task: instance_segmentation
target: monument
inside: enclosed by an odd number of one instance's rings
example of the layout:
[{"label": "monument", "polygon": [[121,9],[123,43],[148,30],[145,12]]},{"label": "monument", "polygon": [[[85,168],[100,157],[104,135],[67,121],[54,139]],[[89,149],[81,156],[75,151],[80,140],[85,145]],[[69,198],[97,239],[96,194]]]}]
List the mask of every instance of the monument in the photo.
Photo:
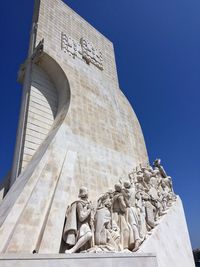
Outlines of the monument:
[{"label": "monument", "polygon": [[173,190],[172,179],[166,172],[159,159],[154,160],[153,166],[150,165],[141,128],[134,111],[119,87],[113,47],[112,43],[60,0],[36,0],[35,5],[28,57],[20,67],[19,80],[23,85],[23,93],[13,165],[10,174],[5,181],[4,195],[0,205],[0,266],[37,266],[106,266],[190,267],[194,266],[192,251],[183,209],[180,199]]}]

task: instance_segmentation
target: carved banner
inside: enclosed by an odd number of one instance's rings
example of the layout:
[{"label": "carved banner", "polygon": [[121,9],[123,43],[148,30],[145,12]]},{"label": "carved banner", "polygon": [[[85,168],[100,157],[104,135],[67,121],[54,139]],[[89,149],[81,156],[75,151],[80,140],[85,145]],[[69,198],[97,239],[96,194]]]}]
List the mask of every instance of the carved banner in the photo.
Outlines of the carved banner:
[{"label": "carved banner", "polygon": [[83,38],[82,37],[79,43],[71,37],[66,35],[65,33],[62,33],[61,38],[61,48],[65,53],[67,52],[72,56],[75,58],[76,57],[83,60],[88,64],[92,63],[94,65],[100,69],[101,70],[103,70],[103,62],[102,53],[96,49],[92,43],[87,41]]}]

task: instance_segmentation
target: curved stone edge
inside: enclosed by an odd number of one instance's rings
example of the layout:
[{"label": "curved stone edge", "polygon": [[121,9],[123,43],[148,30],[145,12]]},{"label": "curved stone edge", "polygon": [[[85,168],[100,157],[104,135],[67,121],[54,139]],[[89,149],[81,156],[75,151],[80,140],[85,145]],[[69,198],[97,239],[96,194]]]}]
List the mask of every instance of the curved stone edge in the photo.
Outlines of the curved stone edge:
[{"label": "curved stone edge", "polygon": [[65,74],[58,63],[51,57],[47,53],[43,53],[42,57],[40,59],[39,63],[48,73],[51,77],[59,91],[58,93],[59,97],[59,103],[58,112],[52,128],[44,141],[36,152],[31,161],[28,165],[24,171],[18,178],[2,202],[0,206],[0,226],[1,224],[0,233],[0,251],[5,252],[14,231],[21,215],[26,207],[34,189],[38,182],[42,174],[45,170],[45,166],[47,167],[50,159],[54,150],[61,149],[59,150],[64,152],[59,154],[62,156],[63,155],[63,160],[59,160],[62,162],[64,159],[66,152],[66,146],[61,147],[57,144],[60,138],[67,129],[62,129],[62,124],[65,119],[69,107],[70,99],[70,90],[69,83]]}]

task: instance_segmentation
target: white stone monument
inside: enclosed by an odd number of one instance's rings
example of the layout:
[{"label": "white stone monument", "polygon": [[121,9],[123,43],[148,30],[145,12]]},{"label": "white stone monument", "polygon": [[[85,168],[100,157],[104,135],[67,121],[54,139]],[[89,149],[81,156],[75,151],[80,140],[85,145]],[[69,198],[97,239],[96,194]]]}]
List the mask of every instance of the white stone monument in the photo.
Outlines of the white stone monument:
[{"label": "white stone monument", "polygon": [[113,47],[112,43],[60,0],[35,0],[35,6],[28,58],[21,67],[19,73],[19,80],[23,85],[23,96],[13,165],[10,173],[4,182],[5,187],[3,199],[0,205],[0,266],[12,267],[41,266],[100,266],[189,267],[194,267],[192,252],[183,209],[180,198],[174,194],[171,178],[166,173],[159,160],[155,161],[152,168],[149,164],[145,143],[140,125],[134,112],[119,87]]}]

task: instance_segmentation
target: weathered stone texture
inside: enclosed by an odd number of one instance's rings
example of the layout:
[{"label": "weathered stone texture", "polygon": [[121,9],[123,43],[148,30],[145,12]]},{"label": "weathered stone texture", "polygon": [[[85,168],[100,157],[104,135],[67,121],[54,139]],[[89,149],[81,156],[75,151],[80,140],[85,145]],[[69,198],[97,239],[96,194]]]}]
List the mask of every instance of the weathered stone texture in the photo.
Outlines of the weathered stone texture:
[{"label": "weathered stone texture", "polygon": [[74,255],[32,255],[34,256],[26,255],[22,255],[19,257],[12,255],[0,256],[0,261],[4,267],[16,267],[14,266],[23,267],[81,267],[79,266],[86,267],[103,267],[101,266],[114,267],[112,266],[119,267],[123,266],[130,267],[157,267],[157,261],[155,255],[151,254],[144,254],[132,255],[129,253],[122,253],[118,254],[112,253],[103,253],[100,255],[88,255],[84,254]]},{"label": "weathered stone texture", "polygon": [[[37,74],[31,87],[23,159],[28,163],[21,174],[11,188],[0,208],[0,252],[7,253],[19,252],[30,253],[35,250],[46,253],[59,253],[66,209],[71,202],[76,199],[79,187],[83,185],[88,187],[90,194],[90,199],[95,200],[96,196],[106,191],[116,183],[121,177],[126,176],[136,166],[147,163],[148,159],[144,140],[140,126],[136,116],[127,100],[119,88],[113,47],[112,43],[69,8],[61,0],[41,0],[37,37],[37,43],[44,38],[44,53],[36,63],[42,70],[42,76]],[[82,37],[93,43],[96,48],[102,52],[103,60],[103,71],[92,64],[88,65],[84,60],[70,56],[61,49],[61,35],[62,31],[79,42]],[[35,85],[45,79],[41,90]],[[52,241],[54,245],[48,245]],[[57,100],[55,96],[57,91]]]},{"label": "weathered stone texture", "polygon": [[[87,184],[89,189],[101,191],[110,186],[122,176],[126,174],[135,166],[148,161],[144,140],[139,123],[130,105],[125,97],[119,89],[114,52],[112,43],[61,1],[59,0],[42,0],[41,3],[37,38],[37,42],[44,38],[44,43],[45,51],[51,55],[61,66],[69,80],[71,92],[71,98],[69,111],[65,122],[69,127],[75,143],[79,143],[78,159],[75,173],[76,185]],[[61,33],[63,32],[70,36],[78,42],[82,37],[93,43],[96,48],[102,52],[104,71],[100,70],[92,64],[88,65],[82,60],[78,58],[74,58],[61,50]]]}]

